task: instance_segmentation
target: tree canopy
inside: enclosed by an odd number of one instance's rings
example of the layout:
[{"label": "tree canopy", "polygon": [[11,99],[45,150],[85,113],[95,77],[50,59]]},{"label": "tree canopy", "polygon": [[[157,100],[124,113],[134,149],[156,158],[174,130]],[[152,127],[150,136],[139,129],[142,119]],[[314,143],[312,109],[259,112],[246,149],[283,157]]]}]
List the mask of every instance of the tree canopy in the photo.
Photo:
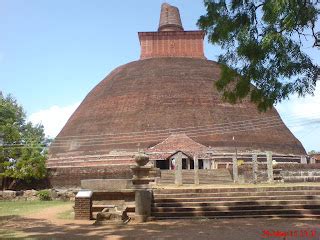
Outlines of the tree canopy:
[{"label": "tree canopy", "polygon": [[224,99],[232,103],[248,98],[257,105],[258,109],[265,111],[284,99],[288,98],[290,94],[297,93],[300,97],[309,94],[313,94],[320,71],[319,68],[307,54],[303,51],[304,45],[307,41],[317,52],[316,47],[319,43],[319,36],[316,31],[316,26],[320,11],[319,1],[305,0],[203,0],[206,8],[206,14],[200,17],[197,24],[203,30],[207,33],[209,42],[219,45],[225,52],[219,56],[219,61],[222,65],[220,78],[216,83],[217,89],[223,92]]},{"label": "tree canopy", "polygon": [[39,124],[34,126],[30,122],[26,122],[26,116],[23,109],[11,95],[5,96],[0,91],[0,136],[1,140],[0,149],[0,175],[16,179],[29,180],[34,179],[40,179],[46,176],[46,170],[45,166],[46,154],[45,147],[47,139],[45,137],[43,126]]},{"label": "tree canopy", "polygon": [[312,150],[308,152],[309,155],[316,154],[320,154],[320,151]]}]

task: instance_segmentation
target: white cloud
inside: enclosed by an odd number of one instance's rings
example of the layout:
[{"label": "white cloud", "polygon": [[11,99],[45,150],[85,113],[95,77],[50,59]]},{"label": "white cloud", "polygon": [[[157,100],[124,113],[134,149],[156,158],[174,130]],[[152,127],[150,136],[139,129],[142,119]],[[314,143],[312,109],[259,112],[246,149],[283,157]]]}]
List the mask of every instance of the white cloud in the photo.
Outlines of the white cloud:
[{"label": "white cloud", "polygon": [[289,128],[294,134],[303,144],[307,151],[314,150],[320,150],[320,143],[319,139],[320,133],[320,83],[319,81],[313,96],[307,96],[304,98],[298,98],[297,96],[293,96],[289,99],[276,106],[277,109],[281,116],[283,120]]},{"label": "white cloud", "polygon": [[33,113],[28,117],[28,121],[30,121],[34,124],[42,123],[44,127],[46,135],[53,138],[59,133],[65,124],[72,114],[76,109],[79,106],[80,102],[78,102],[68,106],[59,107],[61,106],[53,106],[47,109],[41,110],[37,112]]},{"label": "white cloud", "polygon": [[295,96],[293,96],[290,100],[283,102],[285,103],[280,104],[280,108],[285,108],[286,110],[289,114],[306,118],[313,118],[315,115],[318,116],[320,115],[320,83],[319,83],[314,93],[314,96],[307,96],[304,98],[299,98]]}]

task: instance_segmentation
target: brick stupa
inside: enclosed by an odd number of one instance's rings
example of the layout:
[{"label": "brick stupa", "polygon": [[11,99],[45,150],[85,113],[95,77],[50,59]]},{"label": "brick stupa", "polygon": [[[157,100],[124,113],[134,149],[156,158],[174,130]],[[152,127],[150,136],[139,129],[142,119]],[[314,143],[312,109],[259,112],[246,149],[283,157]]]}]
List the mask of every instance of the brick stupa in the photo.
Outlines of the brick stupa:
[{"label": "brick stupa", "polygon": [[74,186],[79,185],[81,179],[92,178],[127,178],[131,175],[129,168],[133,162],[132,157],[138,149],[147,151],[174,134],[184,134],[193,141],[209,148],[214,151],[234,152],[236,146],[238,151],[271,151],[275,153],[303,155],[305,151],[302,145],[293,135],[285,125],[274,108],[264,113],[259,113],[255,105],[247,100],[235,105],[223,102],[220,93],[214,88],[214,82],[219,79],[220,67],[218,63],[206,59],[204,55],[203,39],[205,35],[203,31],[185,31],[182,25],[178,8],[165,3],[162,7],[159,27],[157,32],[139,32],[141,51],[140,60],[126,64],[115,69],[90,92],[70,118],[51,146],[49,151],[50,155],[47,165],[51,173],[52,184],[56,186]]}]

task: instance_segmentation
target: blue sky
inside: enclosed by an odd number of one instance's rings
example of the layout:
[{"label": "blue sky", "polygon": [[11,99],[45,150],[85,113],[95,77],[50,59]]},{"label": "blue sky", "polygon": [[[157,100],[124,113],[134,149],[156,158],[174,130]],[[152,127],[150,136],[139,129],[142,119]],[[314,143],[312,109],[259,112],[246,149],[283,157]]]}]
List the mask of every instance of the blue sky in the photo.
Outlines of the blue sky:
[{"label": "blue sky", "polygon": [[[56,0],[52,1],[34,0],[0,0],[0,91],[13,94],[22,105],[33,122],[42,122],[46,129],[46,133],[52,136],[57,134],[67,119],[90,90],[104,78],[111,70],[120,65],[139,59],[140,49],[137,32],[142,31],[156,31],[158,26],[160,9],[163,0],[137,0],[133,1],[103,0],[82,1],[74,0]],[[315,97],[299,100],[295,97],[277,107],[283,119],[308,150],[315,149],[320,150],[320,141],[316,139],[320,134],[320,123],[301,125],[309,119],[320,119],[320,91],[318,86]],[[171,0],[167,2],[180,8],[183,25],[186,30],[197,30],[196,23],[200,15],[206,13],[201,0]],[[206,43],[205,50],[206,58],[216,60],[220,52],[219,48]],[[320,65],[320,50],[311,48],[311,43],[303,47]]]}]

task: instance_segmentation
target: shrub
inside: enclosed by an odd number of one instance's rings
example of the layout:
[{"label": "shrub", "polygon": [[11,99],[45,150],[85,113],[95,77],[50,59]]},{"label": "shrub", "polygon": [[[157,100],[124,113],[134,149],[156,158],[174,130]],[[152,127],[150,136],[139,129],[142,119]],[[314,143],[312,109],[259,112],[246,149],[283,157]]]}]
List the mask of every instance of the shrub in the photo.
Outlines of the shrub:
[{"label": "shrub", "polygon": [[52,200],[51,195],[49,190],[42,190],[37,193],[37,194],[40,200],[43,201],[48,201]]}]

